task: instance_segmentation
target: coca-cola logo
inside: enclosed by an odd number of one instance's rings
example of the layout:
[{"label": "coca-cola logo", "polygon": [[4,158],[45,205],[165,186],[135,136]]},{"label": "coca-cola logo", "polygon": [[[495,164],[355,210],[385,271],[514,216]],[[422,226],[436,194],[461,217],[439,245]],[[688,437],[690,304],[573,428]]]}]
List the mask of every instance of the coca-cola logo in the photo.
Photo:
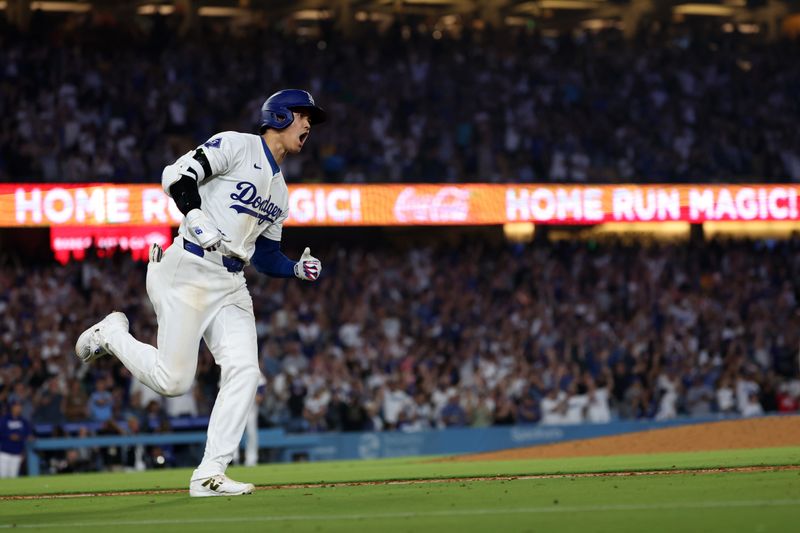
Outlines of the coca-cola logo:
[{"label": "coca-cola logo", "polygon": [[434,193],[417,192],[415,188],[409,187],[402,190],[398,196],[394,208],[394,214],[397,222],[463,222],[467,220],[469,215],[469,191],[460,189],[457,187],[449,186],[440,188]]}]

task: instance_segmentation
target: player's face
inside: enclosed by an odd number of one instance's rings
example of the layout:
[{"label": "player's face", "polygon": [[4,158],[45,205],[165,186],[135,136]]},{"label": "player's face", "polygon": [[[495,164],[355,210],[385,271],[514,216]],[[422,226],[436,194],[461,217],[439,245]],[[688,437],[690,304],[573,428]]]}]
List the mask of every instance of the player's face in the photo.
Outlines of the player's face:
[{"label": "player's face", "polygon": [[283,131],[284,141],[284,145],[289,153],[299,153],[307,139],[311,130],[310,116],[301,110],[300,112],[293,112],[294,119],[290,126]]}]

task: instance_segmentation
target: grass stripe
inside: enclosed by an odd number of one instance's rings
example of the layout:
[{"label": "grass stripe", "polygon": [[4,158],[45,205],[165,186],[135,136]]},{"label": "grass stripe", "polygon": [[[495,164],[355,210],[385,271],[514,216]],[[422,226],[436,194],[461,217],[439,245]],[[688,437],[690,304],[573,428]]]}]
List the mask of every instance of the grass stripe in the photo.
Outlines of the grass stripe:
[{"label": "grass stripe", "polygon": [[159,526],[197,524],[225,524],[265,522],[336,521],[394,519],[432,517],[460,517],[493,515],[607,512],[657,511],[666,510],[705,510],[709,509],[800,506],[800,499],[786,499],[784,500],[744,500],[643,504],[611,504],[575,506],[557,506],[498,509],[494,508],[435,511],[400,512],[357,514],[295,515],[223,517],[196,519],[114,520],[116,521],[25,524],[0,524],[0,529],[19,529],[80,527]]}]

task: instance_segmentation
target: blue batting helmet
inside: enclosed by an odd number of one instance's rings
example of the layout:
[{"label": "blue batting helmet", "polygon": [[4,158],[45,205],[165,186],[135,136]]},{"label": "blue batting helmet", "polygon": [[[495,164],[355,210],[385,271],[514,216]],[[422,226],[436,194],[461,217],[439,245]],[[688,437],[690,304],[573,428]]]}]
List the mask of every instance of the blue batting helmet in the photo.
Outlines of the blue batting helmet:
[{"label": "blue batting helmet", "polygon": [[327,116],[325,111],[316,105],[313,98],[309,92],[296,89],[286,89],[277,92],[268,98],[261,107],[261,117],[259,129],[262,134],[267,128],[283,129],[289,126],[293,121],[293,111],[302,110],[310,114],[310,121],[312,125],[324,122]]}]

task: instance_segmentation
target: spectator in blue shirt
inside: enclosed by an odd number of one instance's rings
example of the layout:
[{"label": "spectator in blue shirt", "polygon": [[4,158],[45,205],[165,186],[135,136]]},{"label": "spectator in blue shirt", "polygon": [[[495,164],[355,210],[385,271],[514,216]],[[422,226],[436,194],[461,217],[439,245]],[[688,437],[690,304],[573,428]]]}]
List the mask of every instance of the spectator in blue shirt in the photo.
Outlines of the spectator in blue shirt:
[{"label": "spectator in blue shirt", "polygon": [[540,417],[534,396],[527,394],[522,397],[520,405],[517,410],[517,417],[516,422],[522,424],[533,424],[539,421]]},{"label": "spectator in blue shirt", "polygon": [[467,416],[465,411],[460,404],[460,397],[456,394],[452,394],[441,411],[441,417],[444,423],[448,427],[465,427],[467,424]]},{"label": "spectator in blue shirt", "polygon": [[111,392],[108,391],[109,377],[104,377],[97,380],[96,385],[96,390],[91,395],[89,399],[89,405],[90,415],[93,421],[104,422],[108,420],[112,417],[113,399]]},{"label": "spectator in blue shirt", "polygon": [[32,434],[30,422],[22,417],[23,405],[15,401],[10,404],[10,414],[0,418],[0,478],[13,478],[18,477],[26,442]]},{"label": "spectator in blue shirt", "polygon": [[34,414],[33,419],[36,423],[53,424],[61,424],[64,420],[64,396],[61,391],[61,385],[58,377],[52,377],[47,381],[46,385],[36,392],[33,400],[34,408]]}]

